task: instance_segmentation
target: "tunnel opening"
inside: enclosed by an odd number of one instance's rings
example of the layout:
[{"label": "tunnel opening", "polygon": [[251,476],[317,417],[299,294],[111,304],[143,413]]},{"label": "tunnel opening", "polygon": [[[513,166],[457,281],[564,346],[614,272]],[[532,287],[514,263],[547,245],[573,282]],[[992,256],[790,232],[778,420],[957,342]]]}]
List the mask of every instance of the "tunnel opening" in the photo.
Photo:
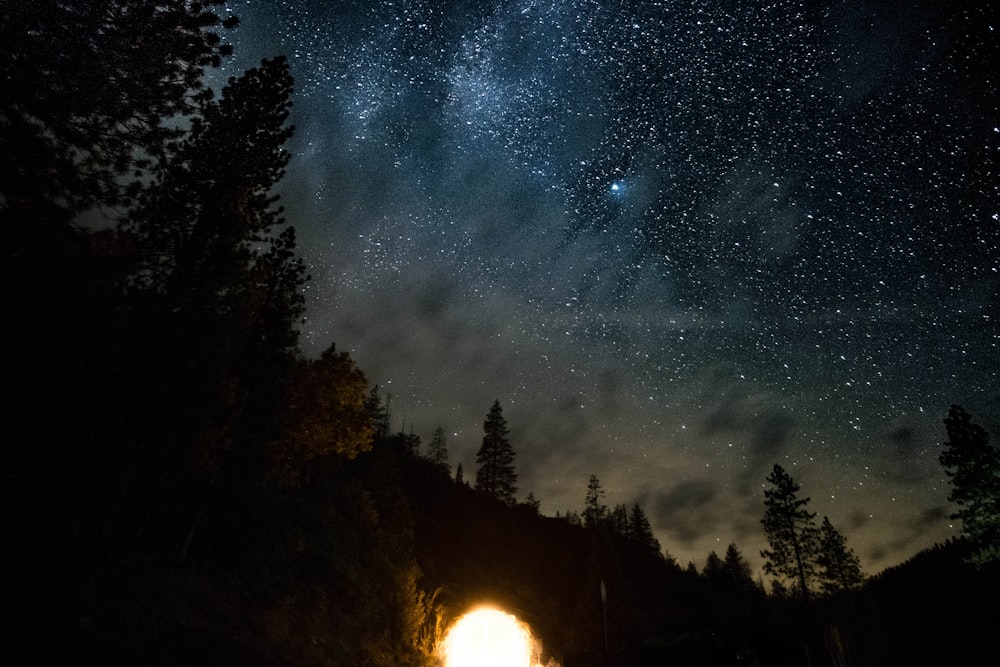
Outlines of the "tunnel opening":
[{"label": "tunnel opening", "polygon": [[448,630],[439,648],[440,656],[444,667],[542,667],[541,656],[541,642],[534,636],[530,627],[515,616],[495,607],[481,606],[472,609],[457,619]]}]

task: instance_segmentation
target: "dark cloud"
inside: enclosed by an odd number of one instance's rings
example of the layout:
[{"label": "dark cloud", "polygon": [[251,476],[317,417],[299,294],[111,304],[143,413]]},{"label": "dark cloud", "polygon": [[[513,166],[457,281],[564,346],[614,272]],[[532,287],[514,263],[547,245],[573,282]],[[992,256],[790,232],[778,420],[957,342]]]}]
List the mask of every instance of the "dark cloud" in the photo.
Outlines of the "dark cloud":
[{"label": "dark cloud", "polygon": [[851,530],[857,530],[863,527],[871,520],[870,515],[860,511],[855,510],[850,513],[848,517],[848,525]]},{"label": "dark cloud", "polygon": [[650,513],[651,522],[655,529],[665,531],[675,539],[686,546],[711,533],[719,521],[718,508],[714,504],[719,494],[718,484],[705,480],[688,480],[677,483],[669,490],[654,497]]},{"label": "dark cloud", "polygon": [[745,446],[747,457],[741,476],[741,490],[746,491],[753,485],[759,483],[771,466],[781,458],[796,427],[796,421],[783,405],[786,399],[770,392],[751,393],[751,387],[746,383],[735,383],[718,389],[715,401],[707,406],[701,425],[701,432],[707,436],[722,434]]},{"label": "dark cloud", "polygon": [[894,533],[888,540],[870,545],[866,552],[869,562],[881,563],[886,561],[897,562],[905,560],[915,552],[918,545],[926,546],[936,541],[944,541],[939,537],[942,533],[942,527],[948,524],[948,515],[950,511],[946,506],[936,505],[924,509],[914,518],[898,526],[898,532]]},{"label": "dark cloud", "polygon": [[943,505],[928,508],[923,511],[913,524],[913,530],[917,535],[921,535],[928,530],[936,528],[943,522],[947,521],[950,510]]},{"label": "dark cloud", "polygon": [[921,428],[912,419],[901,419],[888,426],[882,438],[884,454],[878,457],[881,463],[880,467],[889,479],[909,485],[919,484],[928,480],[939,478],[942,472],[935,453],[936,445],[928,435],[925,428]]},{"label": "dark cloud", "polygon": [[889,432],[889,441],[902,450],[911,449],[915,440],[916,434],[913,428],[908,425],[904,425],[896,428]]}]

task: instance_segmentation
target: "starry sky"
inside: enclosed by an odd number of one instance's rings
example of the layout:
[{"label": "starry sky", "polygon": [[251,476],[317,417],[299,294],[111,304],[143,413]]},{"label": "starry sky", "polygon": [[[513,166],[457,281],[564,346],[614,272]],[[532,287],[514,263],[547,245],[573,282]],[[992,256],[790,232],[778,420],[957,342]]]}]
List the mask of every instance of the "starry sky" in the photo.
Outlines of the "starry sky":
[{"label": "starry sky", "polygon": [[429,438],[438,425],[446,430],[451,460],[473,478],[483,421],[494,399],[500,399],[515,450],[521,500],[533,491],[546,515],[582,509],[589,474],[598,475],[609,505],[641,502],[663,546],[683,565],[735,541],[756,568],[761,564],[763,489],[773,463],[780,463],[800,484],[818,518],[828,515],[873,574],[959,532],[949,519],[948,484],[937,459],[948,405],[961,404],[989,431],[1000,427],[1000,100],[997,10],[967,1],[635,0],[234,0],[228,6],[243,22],[229,37],[237,49],[225,75],[279,53],[289,56],[295,81],[293,159],[280,191],[311,274],[301,348],[314,356],[335,342],[390,396],[393,426]]}]

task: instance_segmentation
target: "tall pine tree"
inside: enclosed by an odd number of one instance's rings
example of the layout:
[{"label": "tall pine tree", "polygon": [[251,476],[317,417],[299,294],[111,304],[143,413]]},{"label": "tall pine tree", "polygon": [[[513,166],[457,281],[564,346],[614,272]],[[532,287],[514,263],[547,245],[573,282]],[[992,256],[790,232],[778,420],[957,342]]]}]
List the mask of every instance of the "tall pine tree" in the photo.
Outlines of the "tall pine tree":
[{"label": "tall pine tree", "polygon": [[119,232],[131,251],[134,266],[126,285],[133,311],[135,348],[130,359],[138,383],[148,382],[147,390],[136,392],[157,433],[176,440],[188,440],[199,430],[212,430],[238,416],[247,423],[245,433],[262,434],[261,419],[274,414],[281,399],[274,391],[292,367],[304,301],[300,289],[306,278],[303,264],[295,255],[294,229],[286,225],[272,189],[282,176],[290,154],[282,146],[294,131],[287,124],[293,82],[285,59],[280,56],[229,80],[218,101],[205,102],[186,136],[174,147],[173,155],[139,199],[140,203]]},{"label": "tall pine tree", "polygon": [[752,589],[754,585],[752,573],[750,565],[741,551],[733,541],[728,546],[723,559],[723,572],[725,577],[729,584],[735,588],[746,589]]},{"label": "tall pine tree", "polygon": [[628,516],[628,535],[631,540],[642,547],[651,554],[661,555],[661,546],[654,534],[650,521],[638,502],[635,502]]},{"label": "tall pine tree", "polygon": [[443,427],[438,426],[435,430],[428,446],[428,459],[450,475],[451,468],[448,460],[447,439]]},{"label": "tall pine tree", "polygon": [[607,514],[607,506],[601,501],[604,497],[605,493],[596,474],[591,474],[589,478],[582,516],[584,525],[590,528],[598,527]]},{"label": "tall pine tree", "polygon": [[371,389],[365,404],[365,408],[372,423],[373,437],[376,442],[383,440],[389,437],[391,425],[391,417],[389,405],[391,398],[391,393],[383,402],[380,392],[380,387],[376,384]]},{"label": "tall pine tree", "polygon": [[809,586],[815,575],[815,562],[818,544],[818,535],[814,523],[815,514],[806,509],[809,498],[800,499],[797,495],[801,487],[776,463],[767,479],[774,487],[765,490],[765,513],[761,522],[771,549],[761,551],[761,556],[765,559],[764,570],[768,574],[792,581],[804,600],[809,600]]},{"label": "tall pine tree", "polygon": [[476,488],[484,491],[493,497],[512,505],[515,503],[517,474],[514,467],[515,453],[507,437],[508,431],[499,400],[496,400],[491,409],[484,424],[484,436],[476,460],[479,465],[476,476]]},{"label": "tall pine tree", "polygon": [[819,551],[816,564],[821,568],[819,572],[819,579],[825,592],[834,592],[856,588],[863,584],[864,578],[860,564],[860,560],[853,550],[847,547],[846,538],[834,528],[828,518],[824,515],[819,534]]},{"label": "tall pine tree", "polygon": [[952,405],[945,421],[948,438],[939,459],[953,487],[948,499],[958,505],[959,510],[950,517],[962,520],[962,532],[977,548],[971,559],[979,564],[1000,560],[1000,451],[990,443],[989,433],[980,426],[972,422],[970,416],[962,407]]},{"label": "tall pine tree", "polygon": [[[278,57],[229,80],[218,99],[203,101],[186,134],[171,147],[171,154],[139,197],[139,202],[117,234],[130,253],[131,270],[123,285],[131,316],[125,344],[121,346],[123,377],[133,390],[128,396],[136,439],[125,454],[134,456],[141,484],[133,484],[165,522],[201,497],[234,498],[258,465],[267,442],[276,436],[284,402],[283,387],[294,369],[298,335],[304,303],[301,288],[306,278],[303,262],[295,256],[294,230],[285,223],[273,188],[282,177],[290,155],[283,147],[293,130],[287,123],[293,84],[285,58]],[[186,542],[190,542],[203,511],[197,508]]]}]

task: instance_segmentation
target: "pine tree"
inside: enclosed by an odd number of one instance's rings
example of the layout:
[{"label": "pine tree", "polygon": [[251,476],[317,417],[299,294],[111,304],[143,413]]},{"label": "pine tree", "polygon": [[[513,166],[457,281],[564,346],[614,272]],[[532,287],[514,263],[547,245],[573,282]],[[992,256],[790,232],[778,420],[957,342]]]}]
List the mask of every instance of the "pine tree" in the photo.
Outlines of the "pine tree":
[{"label": "pine tree", "polygon": [[434,432],[431,440],[428,446],[428,459],[443,470],[450,475],[450,465],[448,461],[448,455],[445,431],[440,425]]},{"label": "pine tree", "polygon": [[809,585],[814,576],[817,547],[817,532],[813,520],[816,515],[805,508],[810,498],[799,499],[797,495],[801,487],[776,463],[767,479],[774,487],[765,490],[765,513],[762,522],[766,537],[771,548],[760,552],[765,561],[764,571],[772,575],[795,582],[798,592],[805,600],[809,600]]},{"label": "pine tree", "polygon": [[455,481],[456,485],[464,485],[465,483],[463,469],[461,462],[456,467]]},{"label": "pine tree", "polygon": [[633,506],[629,514],[628,523],[628,530],[629,536],[632,541],[651,553],[661,554],[661,546],[654,534],[649,519],[637,501]]},{"label": "pine tree", "polygon": [[529,492],[524,503],[524,505],[532,510],[536,514],[538,514],[540,510],[540,501],[534,496],[533,492]]},{"label": "pine tree", "polygon": [[138,205],[120,229],[120,237],[130,246],[135,264],[126,284],[134,302],[147,313],[148,339],[163,341],[176,369],[189,366],[199,378],[212,379],[212,367],[239,365],[244,382],[266,369],[253,391],[263,391],[274,381],[272,364],[289,360],[295,352],[304,301],[300,289],[306,278],[302,261],[295,257],[294,231],[286,225],[272,189],[282,177],[290,156],[283,146],[294,130],[287,123],[293,86],[286,59],[280,56],[229,80],[218,100],[205,103],[186,136],[174,146],[173,154],[141,196]]},{"label": "pine tree", "polygon": [[138,206],[120,231],[133,250],[137,263],[128,284],[137,292],[157,295],[169,311],[197,321],[201,328],[207,319],[265,315],[279,322],[261,331],[256,322],[242,321],[235,325],[257,337],[268,332],[278,338],[270,343],[291,350],[297,341],[285,332],[296,327],[304,304],[299,289],[305,278],[303,264],[294,257],[294,232],[286,225],[271,189],[281,179],[290,156],[283,146],[294,130],[287,123],[293,84],[286,60],[280,56],[229,80],[219,101],[207,103],[193,120],[188,136],[176,145],[175,153],[150,187],[145,190]]},{"label": "pine tree", "polygon": [[754,583],[751,568],[745,557],[735,543],[730,543],[724,555],[722,567],[725,579],[734,587],[748,589],[754,587]]},{"label": "pine tree", "polygon": [[598,478],[595,474],[591,474],[588,481],[588,486],[585,498],[582,518],[584,526],[591,528],[598,526],[603,520],[607,514],[607,507],[602,503],[605,493],[600,483]]},{"label": "pine tree", "polygon": [[272,190],[283,175],[290,154],[283,147],[293,130],[287,123],[293,84],[285,58],[278,57],[229,80],[217,100],[203,100],[186,133],[172,144],[170,154],[144,188],[127,220],[116,230],[130,269],[121,283],[128,319],[121,333],[119,382],[129,416],[146,435],[132,447],[142,450],[143,488],[157,505],[182,504],[194,488],[228,484],[249,455],[273,435],[282,406],[281,388],[293,368],[304,301],[300,289],[306,278],[302,262],[295,255],[294,231],[286,225]]},{"label": "pine tree", "polygon": [[484,491],[493,497],[512,505],[515,501],[517,476],[514,466],[515,453],[507,438],[508,431],[499,400],[496,400],[491,409],[484,424],[484,435],[481,446],[478,452],[476,461],[479,466],[476,477],[476,488]]},{"label": "pine tree", "polygon": [[415,457],[419,455],[421,440],[420,436],[412,431],[408,432],[399,431],[392,439],[398,446],[401,451],[407,455]]},{"label": "pine tree", "polygon": [[381,397],[379,385],[375,384],[371,389],[365,404],[366,411],[372,423],[373,435],[373,439],[377,442],[385,439],[389,437],[390,429],[390,416],[388,404],[388,398],[384,403]]},{"label": "pine tree", "polygon": [[611,511],[607,513],[606,521],[610,534],[620,539],[629,539],[629,533],[628,512],[627,507],[623,504],[618,504]]},{"label": "pine tree", "polygon": [[819,572],[819,579],[825,592],[834,592],[856,588],[863,583],[864,577],[861,570],[859,557],[846,544],[846,538],[833,527],[828,518],[824,516],[820,529],[819,540],[819,553],[817,559],[817,565],[821,568]]},{"label": "pine tree", "polygon": [[707,579],[718,581],[722,578],[724,569],[722,560],[714,550],[712,550],[708,553],[702,573]]},{"label": "pine tree", "polygon": [[977,548],[971,559],[980,564],[1000,560],[1000,451],[990,443],[989,433],[980,426],[972,422],[970,416],[962,407],[952,405],[945,421],[948,438],[939,459],[952,485],[949,500],[957,504],[960,509],[950,517],[962,520],[962,532]]}]

